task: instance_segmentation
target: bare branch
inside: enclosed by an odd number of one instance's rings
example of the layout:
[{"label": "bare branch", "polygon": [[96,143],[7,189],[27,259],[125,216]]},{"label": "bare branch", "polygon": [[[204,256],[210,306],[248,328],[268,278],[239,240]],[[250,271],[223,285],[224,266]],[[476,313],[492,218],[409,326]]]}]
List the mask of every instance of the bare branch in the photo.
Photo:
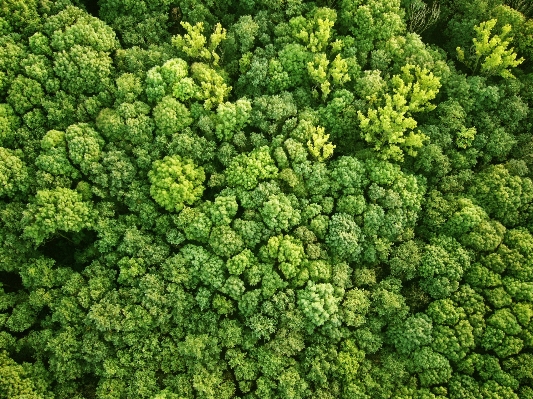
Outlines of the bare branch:
[{"label": "bare branch", "polygon": [[408,19],[407,23],[409,32],[415,32],[420,34],[427,29],[437,21],[439,17],[440,13],[440,5],[437,1],[433,2],[430,6],[420,0],[414,0],[410,5],[408,11]]},{"label": "bare branch", "polygon": [[520,12],[524,15],[529,17],[533,17],[533,1],[529,0],[506,0],[505,3],[510,7]]}]

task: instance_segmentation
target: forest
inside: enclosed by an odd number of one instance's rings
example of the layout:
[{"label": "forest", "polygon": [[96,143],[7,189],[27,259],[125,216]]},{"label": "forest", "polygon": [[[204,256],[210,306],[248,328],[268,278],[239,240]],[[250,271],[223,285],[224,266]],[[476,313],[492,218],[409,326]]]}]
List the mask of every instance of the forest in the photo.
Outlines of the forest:
[{"label": "forest", "polygon": [[533,399],[533,1],[521,0],[0,0],[0,399]]}]

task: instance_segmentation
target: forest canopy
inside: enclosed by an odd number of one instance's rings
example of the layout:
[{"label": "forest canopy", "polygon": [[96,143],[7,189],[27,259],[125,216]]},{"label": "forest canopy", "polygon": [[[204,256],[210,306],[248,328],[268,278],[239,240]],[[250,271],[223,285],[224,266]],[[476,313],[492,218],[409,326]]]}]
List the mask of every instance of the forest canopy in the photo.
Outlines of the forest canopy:
[{"label": "forest canopy", "polygon": [[533,399],[533,3],[528,0],[242,0],[2,0],[0,10],[0,399],[305,399]]}]

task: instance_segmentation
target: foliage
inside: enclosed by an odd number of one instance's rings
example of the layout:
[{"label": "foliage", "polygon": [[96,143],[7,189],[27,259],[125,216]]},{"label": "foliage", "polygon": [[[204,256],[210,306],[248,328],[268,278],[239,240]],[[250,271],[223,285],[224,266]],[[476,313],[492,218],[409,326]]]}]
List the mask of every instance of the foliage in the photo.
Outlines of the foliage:
[{"label": "foliage", "polygon": [[156,202],[169,211],[179,211],[183,208],[184,204],[191,205],[200,198],[204,190],[203,183],[205,179],[205,174],[202,168],[196,167],[190,159],[182,159],[178,156],[167,156],[162,161],[158,160],[154,162],[152,169],[147,175],[151,183],[150,193]]},{"label": "foliage", "polygon": [[[426,137],[423,133],[413,131],[417,126],[417,122],[409,114],[434,109],[433,105],[427,103],[435,97],[440,86],[439,80],[430,72],[407,64],[402,70],[402,75],[394,75],[390,81],[393,94],[385,94],[382,100],[378,100],[378,104],[384,104],[376,109],[369,109],[366,115],[359,111],[358,115],[363,136],[366,141],[374,145],[374,149],[380,152],[381,157],[385,159],[402,160],[404,155],[403,150],[412,156],[416,155],[416,148],[421,148]],[[414,69],[414,75],[410,72]]]},{"label": "foliage", "polygon": [[500,35],[495,35],[490,37],[491,31],[497,23],[497,19],[492,19],[480,24],[474,28],[478,36],[473,39],[474,47],[473,54],[467,58],[463,49],[457,48],[458,57],[459,61],[463,62],[470,68],[473,73],[479,72],[483,75],[499,75],[505,78],[510,78],[514,77],[508,68],[517,66],[525,60],[522,58],[516,60],[517,54],[511,49],[507,48],[512,39],[505,40],[512,28],[510,24],[503,26]]},{"label": "foliage", "polygon": [[531,11],[523,1],[375,0],[307,1],[101,0],[94,2],[75,0],[4,1],[0,5],[0,369],[0,398],[198,398],[291,399],[414,398],[530,398],[533,394],[533,211]]}]

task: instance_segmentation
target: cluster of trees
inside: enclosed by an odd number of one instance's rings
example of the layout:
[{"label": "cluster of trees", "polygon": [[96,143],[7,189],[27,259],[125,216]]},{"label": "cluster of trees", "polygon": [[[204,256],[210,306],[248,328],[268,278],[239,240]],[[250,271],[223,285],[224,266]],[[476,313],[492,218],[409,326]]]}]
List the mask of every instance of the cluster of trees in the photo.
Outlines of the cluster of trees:
[{"label": "cluster of trees", "polygon": [[275,0],[271,1],[151,0],[98,0],[98,6],[78,0],[4,0],[0,6],[0,344],[0,398],[297,399],[388,399],[533,399],[533,7],[526,1],[481,0],[426,2],[419,0]]}]

